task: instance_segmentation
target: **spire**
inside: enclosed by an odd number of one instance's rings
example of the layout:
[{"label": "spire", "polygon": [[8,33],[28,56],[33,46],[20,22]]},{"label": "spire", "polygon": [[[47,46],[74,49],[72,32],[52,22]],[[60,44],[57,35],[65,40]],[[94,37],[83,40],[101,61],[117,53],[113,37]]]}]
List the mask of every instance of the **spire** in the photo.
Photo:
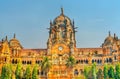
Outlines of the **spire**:
[{"label": "spire", "polygon": [[62,7],[61,10],[61,15],[64,15],[64,11]]},{"label": "spire", "polygon": [[12,38],[16,38],[16,34],[14,32],[14,37]]},{"label": "spire", "polygon": [[109,36],[111,36],[110,30],[109,32]]}]

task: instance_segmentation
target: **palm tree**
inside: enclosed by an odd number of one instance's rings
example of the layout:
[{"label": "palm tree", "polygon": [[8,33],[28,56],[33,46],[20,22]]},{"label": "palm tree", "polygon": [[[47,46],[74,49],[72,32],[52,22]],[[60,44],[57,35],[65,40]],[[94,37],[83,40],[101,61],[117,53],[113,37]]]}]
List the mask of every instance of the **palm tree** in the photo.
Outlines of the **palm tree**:
[{"label": "palm tree", "polygon": [[73,67],[75,64],[75,59],[71,56],[67,59],[66,64],[66,66],[69,68],[73,68]]},{"label": "palm tree", "polygon": [[48,78],[47,75],[51,66],[51,65],[50,61],[48,57],[44,57],[42,63],[41,64],[41,68],[42,72],[46,74],[46,79]]},{"label": "palm tree", "polygon": [[71,56],[70,55],[66,62],[66,67],[67,65],[68,70],[70,69],[74,69],[73,68],[76,62],[74,58]]}]

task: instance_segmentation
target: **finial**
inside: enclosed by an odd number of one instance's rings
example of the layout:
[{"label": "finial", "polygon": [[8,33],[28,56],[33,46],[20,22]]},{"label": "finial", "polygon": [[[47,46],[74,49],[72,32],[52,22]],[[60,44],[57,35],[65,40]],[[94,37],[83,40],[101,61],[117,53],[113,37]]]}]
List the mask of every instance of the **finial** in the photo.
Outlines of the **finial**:
[{"label": "finial", "polygon": [[109,32],[109,36],[111,36],[110,30]]},{"label": "finial", "polygon": [[73,20],[73,26],[74,24],[74,18]]},{"label": "finial", "polygon": [[16,38],[16,34],[14,32],[14,37],[12,38]]},{"label": "finial", "polygon": [[7,35],[5,40],[7,41],[8,40],[7,37]]},{"label": "finial", "polygon": [[116,35],[114,32],[114,37],[115,39]]},{"label": "finial", "polygon": [[64,11],[62,7],[61,8],[61,15],[64,15]]},{"label": "finial", "polygon": [[2,44],[4,40],[2,38]]},{"label": "finial", "polygon": [[50,19],[50,26],[52,26],[52,21]]},{"label": "finial", "polygon": [[73,28],[74,26],[74,18],[73,20]]},{"label": "finial", "polygon": [[73,20],[73,25],[74,23],[74,18]]}]

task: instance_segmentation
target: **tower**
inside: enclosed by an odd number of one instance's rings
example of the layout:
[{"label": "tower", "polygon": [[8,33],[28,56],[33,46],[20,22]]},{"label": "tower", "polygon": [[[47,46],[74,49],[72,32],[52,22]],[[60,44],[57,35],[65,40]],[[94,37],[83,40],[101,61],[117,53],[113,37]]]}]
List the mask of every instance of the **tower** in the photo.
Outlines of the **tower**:
[{"label": "tower", "polygon": [[66,75],[71,76],[70,74],[72,74],[65,69],[67,69],[66,66],[66,62],[69,57],[74,54],[76,47],[75,32],[74,20],[72,23],[70,19],[70,18],[64,15],[64,11],[62,7],[61,10],[61,14],[54,19],[53,22],[51,21],[50,20],[49,36],[47,43],[47,55],[48,55],[52,58],[50,58],[53,65],[52,64],[52,69],[49,71],[52,72],[52,76],[56,78],[57,78],[59,74],[59,78],[60,77],[66,74]]},{"label": "tower", "polygon": [[[70,19],[70,18],[64,15],[64,11],[62,7],[61,9],[61,14],[55,18],[53,22],[51,21],[50,21],[49,36],[47,43],[48,54],[51,54],[52,53],[52,49],[56,47],[57,49],[58,47],[58,51],[64,49],[65,46],[68,50],[69,48],[69,52],[67,53],[72,54],[74,54],[74,48],[76,48],[75,32],[74,20],[72,23]],[[63,52],[66,53],[68,52]]]},{"label": "tower", "polygon": [[16,34],[14,34],[13,38],[9,41],[9,45],[13,56],[19,56],[20,54],[21,49],[23,48],[19,41],[18,39],[17,41]]}]

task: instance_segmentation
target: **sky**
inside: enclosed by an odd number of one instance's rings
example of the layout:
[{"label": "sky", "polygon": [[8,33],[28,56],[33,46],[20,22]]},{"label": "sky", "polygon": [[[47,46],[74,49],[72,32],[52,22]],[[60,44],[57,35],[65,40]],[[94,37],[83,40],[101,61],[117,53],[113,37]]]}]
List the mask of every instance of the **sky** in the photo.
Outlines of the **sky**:
[{"label": "sky", "polygon": [[0,40],[2,40],[7,35],[9,40],[13,38],[14,32],[16,35],[16,37],[20,42],[24,48],[47,48],[46,44],[48,39],[48,34],[49,36],[48,30],[45,28],[49,28],[49,26],[50,20],[54,21],[55,18],[60,15],[61,11],[60,8],[63,7],[64,9],[64,14],[70,18],[72,22],[73,18],[75,22],[75,26],[79,28],[77,28],[76,37],[77,47],[80,48],[89,48],[100,47],[103,42],[108,35],[108,31],[111,31],[112,36],[115,32],[119,39],[120,37],[120,0],[0,0]]}]

